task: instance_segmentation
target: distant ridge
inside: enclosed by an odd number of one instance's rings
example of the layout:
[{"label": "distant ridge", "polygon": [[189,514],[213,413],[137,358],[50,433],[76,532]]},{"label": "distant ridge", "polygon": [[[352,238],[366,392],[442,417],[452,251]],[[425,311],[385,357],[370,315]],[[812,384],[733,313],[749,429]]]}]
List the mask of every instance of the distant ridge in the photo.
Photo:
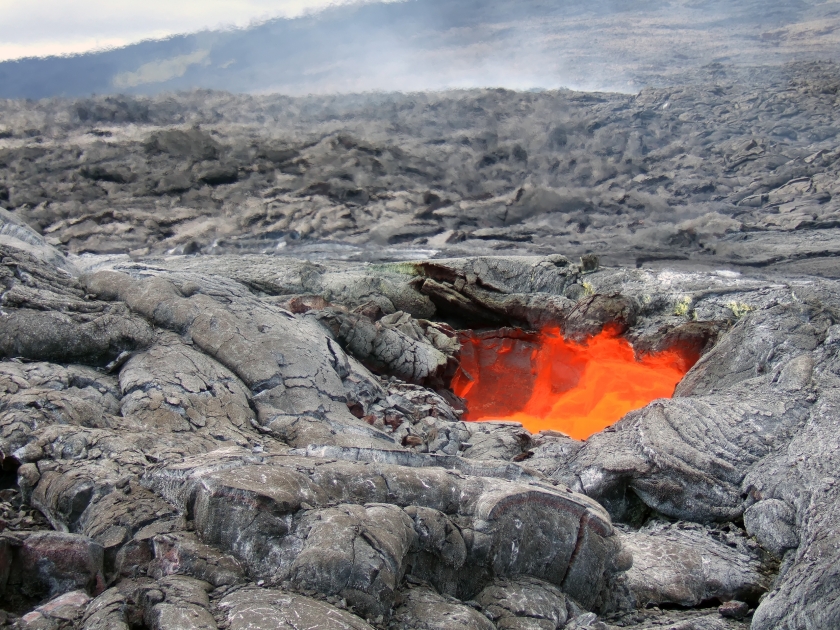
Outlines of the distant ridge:
[{"label": "distant ridge", "polygon": [[222,89],[237,92],[281,92],[293,94],[379,90],[423,90],[453,87],[500,86],[521,89],[537,87],[569,87],[634,91],[641,85],[667,82],[668,76],[720,61],[730,64],[777,64],[800,59],[840,59],[840,4],[819,1],[749,0],[737,3],[715,0],[706,2],[635,0],[619,3],[609,0],[568,0],[562,3],[527,0],[409,0],[403,2],[332,7],[320,13],[292,19],[276,19],[243,29],[199,32],[133,44],[122,48],[66,57],[30,58],[0,63],[0,98],[39,98],[116,93],[147,94],[194,88]]}]

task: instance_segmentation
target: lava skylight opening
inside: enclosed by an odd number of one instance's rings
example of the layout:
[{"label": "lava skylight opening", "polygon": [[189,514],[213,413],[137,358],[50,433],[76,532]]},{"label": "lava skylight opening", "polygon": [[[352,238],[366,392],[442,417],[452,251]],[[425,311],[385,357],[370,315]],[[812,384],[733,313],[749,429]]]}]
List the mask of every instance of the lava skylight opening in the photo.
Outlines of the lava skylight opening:
[{"label": "lava skylight opening", "polygon": [[451,383],[453,392],[467,401],[466,421],[518,421],[533,434],[543,430],[558,430],[576,439],[585,439],[620,420],[629,411],[643,407],[655,399],[671,397],[678,383],[699,357],[698,353],[676,347],[659,352],[637,356],[632,346],[612,329],[607,329],[581,343],[565,340],[560,329],[552,328],[536,333],[509,330],[500,334],[466,335],[462,338],[460,366]]}]

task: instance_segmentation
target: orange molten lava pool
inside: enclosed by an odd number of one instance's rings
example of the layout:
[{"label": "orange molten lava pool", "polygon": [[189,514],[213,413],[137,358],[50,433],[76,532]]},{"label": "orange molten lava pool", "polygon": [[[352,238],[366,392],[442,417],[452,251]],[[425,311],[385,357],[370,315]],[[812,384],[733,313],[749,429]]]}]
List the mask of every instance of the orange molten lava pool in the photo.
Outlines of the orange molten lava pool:
[{"label": "orange molten lava pool", "polygon": [[467,400],[467,421],[508,420],[520,422],[532,433],[547,429],[559,430],[577,439],[584,439],[615,423],[629,411],[642,407],[657,398],[671,397],[677,384],[698,358],[696,353],[674,349],[637,357],[631,345],[608,329],[582,344],[566,341],[559,329],[547,329],[537,333],[508,330],[496,334],[466,335],[462,338],[461,366],[452,380],[453,393]]}]

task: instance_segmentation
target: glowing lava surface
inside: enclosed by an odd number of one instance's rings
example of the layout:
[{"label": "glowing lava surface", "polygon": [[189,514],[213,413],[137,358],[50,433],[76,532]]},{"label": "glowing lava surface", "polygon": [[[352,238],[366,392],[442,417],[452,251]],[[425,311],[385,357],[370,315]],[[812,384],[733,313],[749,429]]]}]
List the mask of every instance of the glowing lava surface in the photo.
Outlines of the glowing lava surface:
[{"label": "glowing lava surface", "polygon": [[561,431],[576,439],[585,439],[618,421],[629,411],[643,407],[654,399],[671,397],[677,384],[698,358],[697,353],[673,349],[637,357],[631,345],[608,329],[580,344],[564,340],[560,329],[546,329],[537,334],[510,330],[501,334],[466,335],[462,338],[461,365],[452,381],[453,392],[467,401],[466,419],[474,421],[501,420],[517,421],[533,433],[548,429]]}]

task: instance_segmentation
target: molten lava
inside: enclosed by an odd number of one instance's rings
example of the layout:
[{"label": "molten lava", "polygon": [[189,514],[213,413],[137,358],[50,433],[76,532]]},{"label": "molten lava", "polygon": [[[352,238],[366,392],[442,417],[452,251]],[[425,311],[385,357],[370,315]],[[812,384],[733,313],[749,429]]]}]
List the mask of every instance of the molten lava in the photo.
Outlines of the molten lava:
[{"label": "molten lava", "polygon": [[581,344],[566,341],[559,329],[546,329],[539,333],[507,332],[502,334],[468,335],[462,339],[461,366],[452,381],[453,392],[467,401],[467,420],[508,420],[520,422],[532,433],[547,429],[558,430],[577,439],[584,439],[615,423],[629,411],[642,407],[657,398],[671,397],[677,384],[699,357],[698,353],[677,348],[637,357],[631,345],[611,330],[606,330]]}]

